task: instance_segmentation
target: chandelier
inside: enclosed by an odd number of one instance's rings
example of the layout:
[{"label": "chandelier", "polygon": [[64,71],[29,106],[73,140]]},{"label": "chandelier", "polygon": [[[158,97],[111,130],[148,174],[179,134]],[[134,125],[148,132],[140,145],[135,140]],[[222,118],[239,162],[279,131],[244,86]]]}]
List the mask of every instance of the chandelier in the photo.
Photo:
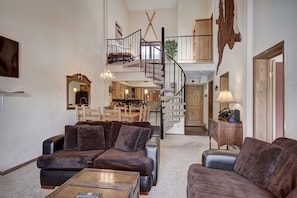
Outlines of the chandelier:
[{"label": "chandelier", "polygon": [[100,74],[101,79],[108,80],[114,79],[115,77],[108,68],[103,69],[105,70]]}]

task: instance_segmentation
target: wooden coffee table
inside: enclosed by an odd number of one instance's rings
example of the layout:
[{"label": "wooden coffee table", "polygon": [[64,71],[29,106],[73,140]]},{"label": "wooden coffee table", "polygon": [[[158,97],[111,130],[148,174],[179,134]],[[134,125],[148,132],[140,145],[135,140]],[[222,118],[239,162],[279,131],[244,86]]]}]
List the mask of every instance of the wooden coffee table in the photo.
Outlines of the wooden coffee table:
[{"label": "wooden coffee table", "polygon": [[138,198],[140,194],[140,177],[138,172],[125,171],[102,169],[86,168],[81,171],[67,181],[60,187],[47,196],[48,198],[53,197],[68,197],[75,198],[81,191],[86,193],[90,192],[95,193],[102,193],[104,198]]}]

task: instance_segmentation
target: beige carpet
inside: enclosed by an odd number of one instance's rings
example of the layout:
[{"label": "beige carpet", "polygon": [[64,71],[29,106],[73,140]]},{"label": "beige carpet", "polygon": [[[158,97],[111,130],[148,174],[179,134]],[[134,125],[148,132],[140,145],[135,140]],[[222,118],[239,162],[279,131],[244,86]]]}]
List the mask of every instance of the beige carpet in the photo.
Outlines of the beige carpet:
[{"label": "beige carpet", "polygon": [[[164,139],[161,142],[161,157],[158,182],[157,186],[153,186],[149,194],[150,195],[141,195],[140,198],[182,198],[186,197],[187,171],[190,164],[195,163],[201,163],[201,153],[208,148],[208,142],[209,140],[207,136],[195,136],[173,135],[166,135]],[[0,177],[0,198],[14,198],[18,197],[23,198],[28,198],[35,197],[33,198],[44,197],[49,194],[53,190],[45,190],[40,188],[39,179],[39,170],[36,166],[36,161],[24,167],[6,175]],[[214,141],[213,145],[216,145]]]}]

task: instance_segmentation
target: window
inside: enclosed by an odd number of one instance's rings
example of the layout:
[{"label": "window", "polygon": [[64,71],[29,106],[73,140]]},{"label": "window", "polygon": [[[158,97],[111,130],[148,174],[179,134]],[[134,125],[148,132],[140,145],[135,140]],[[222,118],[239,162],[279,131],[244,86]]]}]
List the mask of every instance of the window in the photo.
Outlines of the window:
[{"label": "window", "polygon": [[145,59],[161,59],[161,43],[159,42],[144,42],[143,44],[142,42],[141,48],[142,58]]}]

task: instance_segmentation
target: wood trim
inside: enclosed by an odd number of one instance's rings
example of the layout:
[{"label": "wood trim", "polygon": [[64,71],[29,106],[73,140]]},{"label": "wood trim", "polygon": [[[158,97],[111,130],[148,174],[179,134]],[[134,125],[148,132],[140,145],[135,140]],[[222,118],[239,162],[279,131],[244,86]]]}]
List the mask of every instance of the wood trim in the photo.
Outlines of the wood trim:
[{"label": "wood trim", "polygon": [[3,171],[0,172],[1,174],[0,175],[3,176],[14,171],[23,167],[37,160],[37,158],[35,158],[33,159],[18,165],[7,170]]}]

